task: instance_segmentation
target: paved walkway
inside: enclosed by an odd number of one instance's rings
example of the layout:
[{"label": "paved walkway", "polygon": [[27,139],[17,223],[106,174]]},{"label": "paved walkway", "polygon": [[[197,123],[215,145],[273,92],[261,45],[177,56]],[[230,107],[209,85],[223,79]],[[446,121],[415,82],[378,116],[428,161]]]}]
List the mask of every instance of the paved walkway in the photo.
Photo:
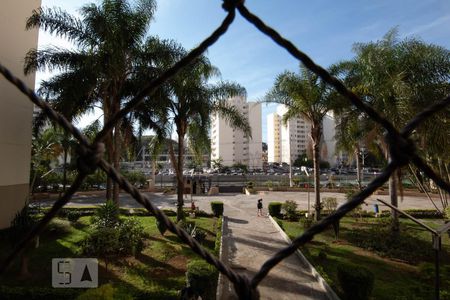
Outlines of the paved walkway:
[{"label": "paved walkway", "polygon": [[[268,217],[256,217],[256,203],[259,196],[247,196],[236,201],[227,201],[225,207],[226,220],[224,224],[222,260],[239,273],[244,274],[250,277],[256,273],[264,262],[272,256],[278,250],[287,245]],[[258,288],[262,299],[329,299],[324,289],[309,272],[305,270],[300,259],[295,255],[291,255],[270,271],[268,275],[260,284]],[[237,299],[232,284],[223,276],[220,299]]]}]

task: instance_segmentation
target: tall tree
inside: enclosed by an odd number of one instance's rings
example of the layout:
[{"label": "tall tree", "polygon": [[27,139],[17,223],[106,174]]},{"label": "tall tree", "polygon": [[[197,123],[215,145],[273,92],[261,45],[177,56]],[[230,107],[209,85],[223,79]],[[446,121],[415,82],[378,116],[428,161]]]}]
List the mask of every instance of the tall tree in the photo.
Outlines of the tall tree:
[{"label": "tall tree", "polygon": [[[354,44],[355,59],[341,63],[345,82],[359,94],[361,98],[385,116],[396,128],[400,129],[416,114],[432,103],[442,99],[450,93],[450,51],[438,46],[427,44],[415,38],[402,40],[398,40],[397,30],[393,29],[386,34],[383,39],[375,42]],[[448,146],[448,128],[449,114],[448,109],[438,114],[432,121],[427,121],[416,129],[412,138],[418,140],[423,152],[433,156],[443,152],[437,151],[432,153],[426,148],[433,149],[441,148],[435,145],[440,141]],[[368,139],[379,146],[387,160],[391,159],[389,153],[389,145],[384,139],[384,129],[366,117],[365,121],[370,125],[366,129],[366,136],[370,134],[373,138]],[[398,206],[397,193],[399,172],[389,179],[391,202],[394,206]],[[393,211],[392,229],[398,232],[399,226],[397,212]]]},{"label": "tall tree", "polygon": [[321,208],[320,193],[320,170],[319,166],[320,158],[320,146],[323,133],[323,120],[326,114],[333,109],[335,95],[318,76],[301,65],[299,74],[286,71],[277,76],[273,87],[269,93],[265,96],[265,101],[283,104],[289,109],[282,119],[285,124],[289,119],[297,117],[302,117],[309,121],[311,125],[311,130],[310,135],[313,148],[314,181],[315,199],[315,219],[319,221]]},{"label": "tall tree", "polygon": [[[218,113],[227,120],[232,127],[240,129],[247,135],[251,135],[251,129],[247,119],[233,106],[226,100],[233,96],[245,96],[245,89],[237,84],[228,82],[208,83],[212,79],[220,75],[218,69],[213,66],[205,56],[200,56],[170,80],[157,92],[165,96],[160,98],[168,97],[165,108],[166,123],[161,132],[165,132],[167,138],[170,139],[174,128],[177,138],[178,150],[176,154],[172,143],[168,144],[169,152],[172,164],[175,171],[177,183],[177,220],[183,219],[183,206],[184,180],[183,176],[184,158],[187,136],[193,144],[198,143],[194,148],[198,153],[208,141],[211,117],[212,113]],[[176,61],[187,53],[181,46],[177,46],[178,57],[173,57]]]},{"label": "tall tree", "polygon": [[[32,15],[27,21],[27,29],[39,28],[59,37],[65,38],[74,45],[74,49],[66,49],[50,46],[41,50],[30,50],[26,57],[25,73],[46,69],[60,71],[57,75],[42,83],[41,93],[48,95],[55,109],[66,112],[66,115],[80,116],[98,106],[103,110],[103,123],[107,123],[120,109],[124,102],[137,92],[136,82],[141,82],[144,76],[148,82],[162,71],[156,67],[161,57],[170,53],[169,44],[152,37],[148,37],[148,28],[156,7],[156,0],[138,0],[131,3],[125,0],[103,0],[98,4],[88,4],[80,9],[80,19],[56,8],[43,8],[33,11]],[[105,139],[107,158],[118,170],[122,150],[122,121],[119,121]],[[109,178],[107,186],[107,198],[111,198],[118,204],[119,187],[116,183],[111,190],[112,182]]]}]

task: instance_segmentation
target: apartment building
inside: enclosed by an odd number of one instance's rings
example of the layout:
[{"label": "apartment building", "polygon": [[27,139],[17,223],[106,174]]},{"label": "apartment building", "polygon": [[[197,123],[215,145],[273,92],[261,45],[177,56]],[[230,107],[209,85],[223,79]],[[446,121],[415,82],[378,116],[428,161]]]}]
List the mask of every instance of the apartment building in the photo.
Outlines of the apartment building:
[{"label": "apartment building", "polygon": [[285,124],[283,124],[283,117],[287,111],[287,107],[283,105],[278,105],[275,113],[269,114],[267,123],[268,161],[271,162],[283,163],[281,162],[289,163],[294,160],[300,155],[305,153],[310,142],[309,131],[310,133],[310,126],[308,121],[300,117],[292,118]]},{"label": "apartment building", "polygon": [[[302,117],[292,118],[285,124],[283,124],[283,117],[288,110],[286,106],[282,105],[278,105],[275,112],[268,115],[267,122],[268,162],[289,163],[295,161],[299,155],[306,153],[308,148],[311,148],[310,132],[311,128],[310,123]],[[335,156],[335,142],[334,138],[335,130],[335,123],[332,115],[328,115],[324,118],[323,127],[323,141],[321,149],[322,160],[326,160],[332,164],[336,161]]]},{"label": "apartment building", "polygon": [[[23,207],[29,193],[29,182],[31,151],[31,138],[33,107],[32,103],[2,76],[0,76],[0,185],[0,195],[1,199],[0,212],[0,229],[8,227],[17,212]],[[23,76],[23,70],[24,58],[29,49],[37,47],[38,35],[38,30],[25,31],[25,20],[31,15],[32,10],[40,7],[41,0],[2,0],[0,14],[0,39],[2,43],[0,50],[0,62],[12,71],[15,75],[24,80],[28,87],[34,89],[35,75]]]},{"label": "apartment building", "polygon": [[221,158],[224,166],[231,166],[238,163],[246,165],[250,169],[258,169],[262,168],[262,160],[263,150],[262,152],[261,104],[254,102],[247,102],[244,97],[233,97],[228,100],[233,105],[242,113],[247,117],[252,130],[252,137],[246,137],[242,131],[238,129],[234,129],[228,124],[226,120],[217,113],[212,116],[211,135],[211,160],[213,160]]}]

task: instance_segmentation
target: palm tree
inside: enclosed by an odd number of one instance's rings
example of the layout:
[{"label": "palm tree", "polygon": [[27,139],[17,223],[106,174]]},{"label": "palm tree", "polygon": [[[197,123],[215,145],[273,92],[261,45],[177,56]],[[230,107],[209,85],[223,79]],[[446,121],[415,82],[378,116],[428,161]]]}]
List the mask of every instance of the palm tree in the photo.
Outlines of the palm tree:
[{"label": "palm tree", "polygon": [[[205,56],[200,56],[157,91],[161,95],[160,99],[166,98],[164,115],[166,123],[159,125],[160,133],[170,139],[173,128],[176,132],[178,150],[176,154],[172,143],[168,143],[169,153],[172,164],[175,171],[177,184],[177,220],[183,219],[183,206],[184,180],[183,176],[184,156],[186,145],[186,136],[192,142],[198,143],[195,148],[199,152],[208,142],[211,114],[217,112],[228,121],[232,127],[240,129],[247,135],[251,135],[251,130],[247,120],[238,110],[226,101],[230,97],[238,95],[245,95],[245,89],[235,83],[221,82],[209,85],[208,81],[214,77],[219,75],[219,71],[213,66]],[[173,58],[175,61],[186,55],[186,51],[180,46],[172,48],[177,49],[178,55]],[[167,59],[168,64],[174,63]]]},{"label": "palm tree", "polygon": [[309,121],[311,125],[310,137],[312,142],[313,154],[315,201],[315,219],[319,221],[321,208],[320,193],[320,171],[319,167],[320,157],[320,146],[323,133],[323,120],[326,114],[332,110],[335,97],[333,93],[319,77],[304,66],[300,66],[300,74],[286,71],[277,76],[273,87],[269,93],[265,96],[265,101],[278,103],[286,105],[288,109],[287,113],[282,117],[285,124],[289,119],[297,117],[302,117]]},{"label": "palm tree", "polygon": [[30,188],[31,193],[33,192],[35,183],[37,178],[42,178],[51,172],[52,172],[51,163],[55,161],[58,156],[62,154],[64,150],[60,142],[60,134],[54,127],[49,127],[41,132],[35,133],[35,134],[32,140],[32,158],[31,162],[32,166],[32,176]]},{"label": "palm tree", "polygon": [[[400,42],[397,38],[397,29],[392,29],[380,41],[354,45],[355,58],[340,64],[344,74],[344,79],[351,88],[360,95],[362,99],[384,115],[398,130],[416,114],[432,103],[442,99],[450,93],[450,52],[442,47],[426,44],[416,39],[407,39]],[[436,149],[438,141],[448,145],[448,110],[432,120],[421,125],[414,133],[412,138],[417,139],[424,152],[428,152],[427,148]],[[389,146],[384,139],[384,129],[369,119],[363,119],[368,125],[365,129],[366,140],[376,144],[382,151],[387,160],[391,159],[389,153]],[[397,196],[398,181],[400,177],[399,171],[389,179],[391,203],[397,207],[398,203]],[[398,214],[392,210],[393,221],[392,226],[393,231],[399,231]]]},{"label": "palm tree", "polygon": [[361,121],[359,117],[360,115],[358,111],[353,110],[349,110],[336,115],[337,124],[336,125],[336,133],[335,138],[337,143],[336,146],[337,149],[344,151],[349,154],[349,156],[354,158],[356,162],[357,174],[357,179],[358,187],[361,191],[362,187],[362,172],[360,156],[361,150],[361,145],[366,146],[363,142],[363,135],[364,131],[360,123]]},{"label": "palm tree", "polygon": [[[66,39],[75,46],[75,50],[50,47],[40,50],[30,50],[25,61],[25,74],[39,70],[56,70],[61,72],[41,84],[40,93],[45,95],[56,109],[73,118],[80,116],[97,106],[103,110],[103,119],[104,125],[119,111],[124,101],[133,96],[138,90],[135,84],[144,78],[148,81],[160,74],[161,70],[157,68],[159,58],[170,53],[169,44],[156,38],[148,37],[148,26],[153,17],[156,6],[155,0],[138,0],[131,4],[124,0],[102,0],[100,4],[88,4],[80,9],[81,18],[77,18],[59,9],[42,8],[33,12],[26,25],[27,29],[39,28]],[[105,139],[107,158],[118,170],[121,153],[122,137],[122,122],[118,122]],[[107,185],[107,198],[111,198],[118,204],[119,185],[115,184],[112,192],[110,178]]]}]

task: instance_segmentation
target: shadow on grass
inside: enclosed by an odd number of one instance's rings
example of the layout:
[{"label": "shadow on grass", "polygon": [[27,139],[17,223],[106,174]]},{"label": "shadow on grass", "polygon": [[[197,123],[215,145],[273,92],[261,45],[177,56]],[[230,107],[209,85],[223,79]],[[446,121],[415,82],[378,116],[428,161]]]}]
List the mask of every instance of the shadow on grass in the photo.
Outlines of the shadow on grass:
[{"label": "shadow on grass", "polygon": [[[355,254],[352,249],[345,249],[338,247],[327,247],[325,243],[321,245],[313,246],[308,247],[308,251],[303,252],[314,266],[321,266],[331,281],[328,282],[336,292],[341,293],[337,273],[338,266],[342,264],[352,264],[364,267],[370,270],[375,276],[373,299],[431,299],[427,286],[415,271],[410,268],[405,269],[394,263],[390,263],[379,258]],[[323,251],[327,254],[327,258],[319,258],[318,253]],[[340,294],[341,298],[344,295]]]}]

